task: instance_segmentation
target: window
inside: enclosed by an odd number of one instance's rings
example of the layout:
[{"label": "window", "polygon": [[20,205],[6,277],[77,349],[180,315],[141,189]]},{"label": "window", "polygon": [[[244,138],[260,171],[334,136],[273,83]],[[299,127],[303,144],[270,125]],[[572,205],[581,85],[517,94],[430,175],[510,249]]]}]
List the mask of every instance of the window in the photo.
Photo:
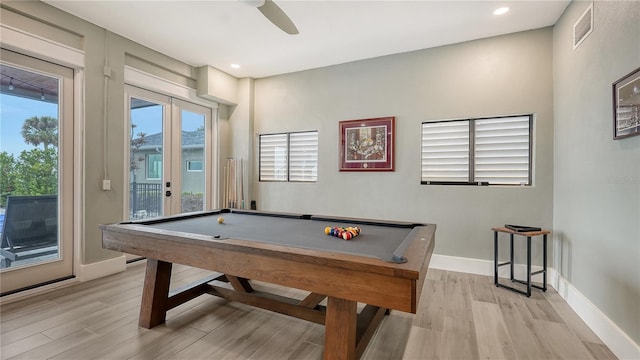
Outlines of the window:
[{"label": "window", "polygon": [[317,181],[318,137],[317,131],[312,132],[302,132],[289,134],[289,181]]},{"label": "window", "polygon": [[160,180],[162,177],[162,154],[147,154],[146,159],[147,157],[147,180]]},{"label": "window", "polygon": [[187,160],[186,163],[186,167],[188,172],[202,172],[203,170],[203,164],[202,160]]},{"label": "window", "polygon": [[259,181],[287,181],[287,146],[288,134],[282,134],[260,135],[260,150]]},{"label": "window", "polygon": [[421,184],[437,184],[508,185],[531,185],[531,153],[533,115],[429,122],[422,123]]},{"label": "window", "polygon": [[259,176],[259,181],[278,181],[313,182],[317,181],[318,147],[318,131],[305,132],[270,134],[260,135],[259,140],[260,155]]}]

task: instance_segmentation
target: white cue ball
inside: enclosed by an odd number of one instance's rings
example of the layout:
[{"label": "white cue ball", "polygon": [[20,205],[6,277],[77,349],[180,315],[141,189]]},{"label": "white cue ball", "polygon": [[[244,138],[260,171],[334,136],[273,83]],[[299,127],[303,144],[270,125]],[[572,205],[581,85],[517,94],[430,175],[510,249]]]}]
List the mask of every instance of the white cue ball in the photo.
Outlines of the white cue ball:
[{"label": "white cue ball", "polygon": [[218,217],[217,220],[218,223],[222,224],[224,222],[224,218],[222,217]]}]

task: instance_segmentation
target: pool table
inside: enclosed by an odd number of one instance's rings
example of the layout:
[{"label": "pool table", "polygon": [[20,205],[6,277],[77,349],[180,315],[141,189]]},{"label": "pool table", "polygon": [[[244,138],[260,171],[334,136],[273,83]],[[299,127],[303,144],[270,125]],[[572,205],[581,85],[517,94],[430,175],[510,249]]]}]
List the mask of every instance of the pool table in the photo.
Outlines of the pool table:
[{"label": "pool table", "polygon": [[[356,359],[360,357],[384,316],[391,309],[415,313],[434,246],[436,225],[311,215],[275,213],[230,209],[222,209],[101,226],[103,248],[147,257],[147,262],[139,321],[140,326],[150,328],[164,322],[168,310],[203,294],[208,294],[293,316],[325,325],[324,359]],[[169,292],[172,263],[182,264],[214,271],[213,275],[182,289]],[[250,279],[308,291],[308,295],[301,300],[258,291],[252,287]],[[363,231],[349,241],[325,234],[325,227],[359,226]],[[367,304],[358,314],[357,303]]]}]

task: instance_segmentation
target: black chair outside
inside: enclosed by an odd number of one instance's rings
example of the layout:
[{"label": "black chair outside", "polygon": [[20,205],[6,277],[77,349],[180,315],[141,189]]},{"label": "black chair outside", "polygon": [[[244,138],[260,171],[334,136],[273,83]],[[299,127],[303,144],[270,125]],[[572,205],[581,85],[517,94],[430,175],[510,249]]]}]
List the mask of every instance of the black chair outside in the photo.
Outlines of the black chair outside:
[{"label": "black chair outside", "polygon": [[8,196],[1,238],[0,253],[1,268],[11,267],[11,262],[58,253],[58,195],[41,195],[39,196]]}]

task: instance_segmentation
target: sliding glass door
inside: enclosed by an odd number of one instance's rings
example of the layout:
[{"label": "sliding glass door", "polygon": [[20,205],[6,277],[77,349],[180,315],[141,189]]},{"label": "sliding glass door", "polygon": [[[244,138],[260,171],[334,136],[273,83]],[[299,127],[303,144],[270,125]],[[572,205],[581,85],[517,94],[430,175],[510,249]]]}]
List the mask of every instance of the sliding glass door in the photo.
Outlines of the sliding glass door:
[{"label": "sliding glass door", "polygon": [[73,70],[10,51],[2,49],[0,68],[0,235],[0,292],[6,295],[17,290],[72,276],[73,272],[73,108]]}]

